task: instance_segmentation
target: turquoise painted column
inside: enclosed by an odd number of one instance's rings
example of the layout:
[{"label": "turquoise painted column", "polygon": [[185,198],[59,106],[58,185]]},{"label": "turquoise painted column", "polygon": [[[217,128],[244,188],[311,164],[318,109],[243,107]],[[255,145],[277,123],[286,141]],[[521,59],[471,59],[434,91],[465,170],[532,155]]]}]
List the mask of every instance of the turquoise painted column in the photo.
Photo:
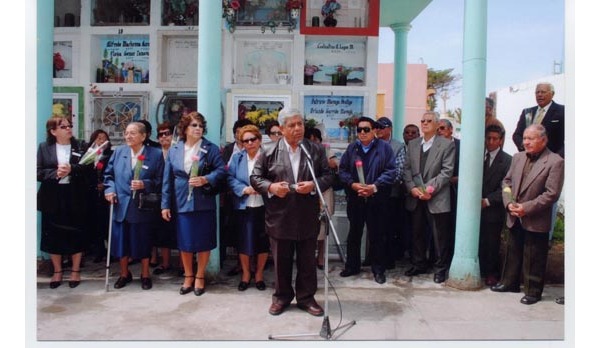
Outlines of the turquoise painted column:
[{"label": "turquoise painted column", "polygon": [[393,110],[392,121],[394,125],[393,130],[392,138],[397,139],[403,139],[403,130],[405,117],[406,101],[406,95],[407,81],[406,77],[407,73],[407,42],[408,32],[411,27],[409,24],[404,24],[401,23],[389,25],[394,33],[395,42],[394,53],[394,80],[393,103]]},{"label": "turquoise painted column", "polygon": [[463,113],[461,129],[461,139],[458,192],[458,203],[455,250],[449,274],[448,286],[466,290],[481,288],[481,281],[478,256],[479,233],[481,204],[482,173],[484,146],[484,111],[486,71],[487,0],[465,0],[464,19],[463,84]]},{"label": "turquoise painted column", "polygon": [[[222,2],[218,1],[205,1],[199,1],[198,54],[197,97],[197,107],[199,112],[206,117],[208,131],[206,137],[212,142],[218,145],[220,142],[220,133],[222,116],[221,111],[221,76],[222,66],[221,62],[222,48]],[[219,246],[211,251],[211,255],[207,269],[207,273],[214,274],[219,273],[220,263]],[[216,229],[219,230],[218,224]]]},{"label": "turquoise painted column", "polygon": [[[37,27],[36,34],[37,43],[36,60],[36,79],[35,83],[37,92],[36,99],[36,109],[37,115],[36,119],[37,131],[37,139],[36,150],[38,144],[46,139],[46,134],[45,125],[52,112],[52,107],[53,95],[52,91],[53,83],[53,60],[54,20],[54,1],[41,0],[37,0],[36,5],[36,23]],[[39,250],[39,243],[41,235],[41,225],[40,214],[37,212],[37,243],[38,257],[46,254]]]}]

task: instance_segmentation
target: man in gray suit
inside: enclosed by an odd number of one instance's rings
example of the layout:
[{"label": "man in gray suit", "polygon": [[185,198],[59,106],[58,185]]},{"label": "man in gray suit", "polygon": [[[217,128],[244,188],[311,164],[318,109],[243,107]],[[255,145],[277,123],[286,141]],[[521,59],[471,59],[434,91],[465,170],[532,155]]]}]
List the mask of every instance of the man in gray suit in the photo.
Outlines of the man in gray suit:
[{"label": "man in gray suit", "polygon": [[520,152],[514,155],[511,166],[503,182],[503,203],[508,213],[507,218],[507,225],[510,230],[507,245],[506,257],[500,282],[490,289],[496,292],[520,292],[521,269],[523,271],[524,289],[525,296],[521,297],[521,303],[528,305],[533,304],[541,300],[543,290],[548,251],[548,234],[551,227],[552,217],[552,206],[559,198],[562,189],[564,178],[564,160],[557,154],[547,149],[548,139],[544,126],[537,123],[526,128],[523,137],[524,152]]},{"label": "man in gray suit", "polygon": [[482,278],[485,278],[485,285],[490,286],[497,284],[500,272],[500,266],[499,255],[501,235],[506,218],[506,212],[502,200],[502,182],[508,171],[511,163],[512,157],[502,150],[505,137],[505,130],[500,126],[495,124],[486,127],[485,134],[485,149],[482,186],[481,213],[479,247],[479,259]]},{"label": "man in gray suit", "polygon": [[439,121],[439,113],[428,110],[421,118],[421,132],[423,136],[408,143],[407,160],[405,164],[404,177],[405,186],[409,192],[405,205],[412,215],[413,230],[412,241],[412,268],[405,272],[405,275],[410,276],[426,273],[428,267],[426,255],[427,245],[427,226],[431,228],[435,245],[434,282],[440,283],[446,280],[448,270],[450,265],[452,248],[451,241],[451,202],[449,181],[453,173],[454,165],[455,148],[453,142],[436,134]]},{"label": "man in gray suit", "polygon": [[[319,196],[315,193],[317,184],[323,193],[332,185],[333,179],[324,147],[304,138],[304,118],[298,109],[285,109],[279,112],[279,121],[283,135],[278,141],[267,144],[264,151],[257,160],[249,181],[254,189],[262,194],[265,204],[265,216],[266,232],[269,237],[273,256],[276,276],[275,289],[269,311],[270,315],[280,315],[295,297],[298,307],[315,316],[323,316],[323,310],[314,299],[317,287],[315,248],[320,227],[320,213]],[[297,273],[294,292],[292,280],[294,257],[296,261]],[[312,164],[317,182],[314,182],[308,164]]]}]

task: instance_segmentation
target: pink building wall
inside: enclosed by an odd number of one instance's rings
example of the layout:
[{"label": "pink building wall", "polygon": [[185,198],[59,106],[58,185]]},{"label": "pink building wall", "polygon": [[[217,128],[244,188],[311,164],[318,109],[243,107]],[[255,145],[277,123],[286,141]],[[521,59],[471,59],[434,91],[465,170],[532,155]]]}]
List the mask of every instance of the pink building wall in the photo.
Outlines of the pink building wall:
[{"label": "pink building wall", "polygon": [[[422,115],[426,110],[427,76],[427,65],[423,64],[407,64],[407,84],[405,114],[405,124],[400,126],[403,128],[406,124],[414,123],[418,125],[420,119]],[[392,119],[393,107],[394,71],[394,63],[380,63],[378,66],[378,94],[384,94],[384,114],[380,116],[386,116]]]}]

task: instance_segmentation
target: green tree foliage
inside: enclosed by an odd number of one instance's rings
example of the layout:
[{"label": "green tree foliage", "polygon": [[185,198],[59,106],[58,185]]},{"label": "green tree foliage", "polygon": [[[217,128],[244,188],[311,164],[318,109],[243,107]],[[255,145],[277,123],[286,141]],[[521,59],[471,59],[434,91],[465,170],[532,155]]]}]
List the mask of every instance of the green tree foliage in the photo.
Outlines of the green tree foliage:
[{"label": "green tree foliage", "polygon": [[[438,104],[438,98],[447,99],[453,94],[457,88],[456,83],[462,78],[458,75],[452,74],[453,69],[436,70],[432,68],[428,68],[428,77],[427,82],[428,88],[433,88],[437,92],[428,99],[428,105],[431,110],[435,110]],[[444,104],[444,108],[443,112],[446,112]]]}]

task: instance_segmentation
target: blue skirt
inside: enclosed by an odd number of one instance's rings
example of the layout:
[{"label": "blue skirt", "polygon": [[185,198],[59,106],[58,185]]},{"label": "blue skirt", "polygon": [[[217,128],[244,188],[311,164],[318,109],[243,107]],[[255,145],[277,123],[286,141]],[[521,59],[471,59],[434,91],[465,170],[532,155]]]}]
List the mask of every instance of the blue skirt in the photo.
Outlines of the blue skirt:
[{"label": "blue skirt", "polygon": [[235,210],[235,213],[237,221],[239,242],[238,240],[238,252],[250,256],[262,253],[265,253],[269,251],[269,239],[265,231],[265,210],[264,205],[260,207],[248,208],[244,210]]},{"label": "blue skirt", "polygon": [[112,221],[111,251],[111,255],[118,258],[126,257],[127,256],[136,259],[150,258],[152,246],[151,239],[151,233],[152,223],[131,223],[126,220],[122,222]]},{"label": "blue skirt", "polygon": [[179,250],[185,252],[194,252],[209,251],[215,248],[217,244],[216,221],[216,211],[211,210],[207,211],[196,211],[178,214],[176,219],[177,233],[177,242]]}]

